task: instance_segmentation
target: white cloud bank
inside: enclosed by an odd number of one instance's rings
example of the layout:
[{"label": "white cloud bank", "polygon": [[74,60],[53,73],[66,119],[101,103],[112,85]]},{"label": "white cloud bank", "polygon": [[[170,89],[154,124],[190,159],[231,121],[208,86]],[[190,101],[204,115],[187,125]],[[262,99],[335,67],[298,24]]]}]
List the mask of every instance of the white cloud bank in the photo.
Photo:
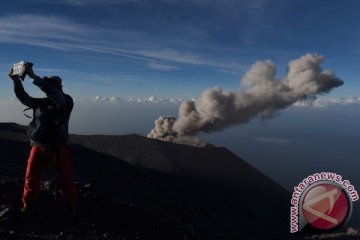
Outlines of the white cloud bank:
[{"label": "white cloud bank", "polygon": [[[140,103],[155,103],[153,104],[162,103],[173,103],[178,104],[184,101],[196,101],[196,98],[192,98],[190,99],[178,97],[162,98],[156,96],[142,97],[132,97],[124,99],[124,98],[116,96],[103,96],[99,95],[91,99],[76,99],[77,102],[89,102],[93,101],[98,102],[121,103],[119,102]],[[335,106],[348,106],[360,104],[360,96],[352,96],[348,97],[336,97],[318,98],[302,100],[297,101],[293,105],[294,108],[323,108]]]},{"label": "white cloud bank", "polygon": [[326,98],[310,99],[297,101],[293,106],[296,107],[303,107],[324,108],[334,106],[347,106],[351,105],[360,104],[360,97],[350,96],[352,97],[340,97]]},{"label": "white cloud bank", "polygon": [[[91,100],[79,99],[80,102],[87,102],[91,101],[98,102],[119,103],[125,103],[123,102],[132,103],[152,103],[156,104],[163,103],[169,103],[178,104],[184,101],[189,99],[187,99],[177,97],[165,98],[161,98],[156,96],[142,97],[132,97],[125,99],[120,97],[112,96],[108,97],[104,96],[96,96],[95,98]],[[195,99],[190,99],[191,100],[195,101]]]}]

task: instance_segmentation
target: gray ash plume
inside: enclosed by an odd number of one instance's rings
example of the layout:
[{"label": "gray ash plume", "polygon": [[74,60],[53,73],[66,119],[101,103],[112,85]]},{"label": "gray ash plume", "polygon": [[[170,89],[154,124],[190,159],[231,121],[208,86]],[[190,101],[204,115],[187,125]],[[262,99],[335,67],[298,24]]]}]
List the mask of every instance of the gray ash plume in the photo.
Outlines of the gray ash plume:
[{"label": "gray ash plume", "polygon": [[288,70],[286,76],[282,79],[276,79],[276,68],[274,63],[269,60],[255,62],[241,80],[241,84],[245,87],[246,91],[225,91],[218,87],[205,90],[196,101],[186,101],[182,102],[179,108],[179,118],[161,116],[155,122],[155,126],[148,135],[149,138],[153,138],[161,140],[198,146],[203,146],[207,144],[195,136],[202,131],[208,133],[225,129],[234,125],[246,123],[256,117],[266,118],[271,117],[279,110],[287,107],[298,101],[313,97],[318,94],[327,93],[336,87],[343,85],[343,81],[338,78],[329,70],[323,70],[320,65],[323,63],[324,59],[323,55],[313,54],[306,54],[297,59],[293,60],[288,63]]}]

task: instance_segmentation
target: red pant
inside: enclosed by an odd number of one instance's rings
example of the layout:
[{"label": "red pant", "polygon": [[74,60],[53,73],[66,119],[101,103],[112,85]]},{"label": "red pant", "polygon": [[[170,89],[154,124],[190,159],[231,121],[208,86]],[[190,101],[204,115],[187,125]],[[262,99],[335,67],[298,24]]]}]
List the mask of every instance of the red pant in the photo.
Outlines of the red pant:
[{"label": "red pant", "polygon": [[47,148],[33,146],[31,150],[27,165],[25,180],[24,189],[22,200],[25,208],[27,207],[27,203],[36,201],[38,197],[40,190],[40,181],[45,171],[47,166],[50,164],[54,170],[56,170],[58,174],[58,182],[60,186],[61,194],[66,203],[71,205],[75,205],[77,194],[76,188],[72,176],[71,171],[71,167],[69,150],[67,146],[61,146],[59,153],[59,164],[57,161],[56,152]]}]

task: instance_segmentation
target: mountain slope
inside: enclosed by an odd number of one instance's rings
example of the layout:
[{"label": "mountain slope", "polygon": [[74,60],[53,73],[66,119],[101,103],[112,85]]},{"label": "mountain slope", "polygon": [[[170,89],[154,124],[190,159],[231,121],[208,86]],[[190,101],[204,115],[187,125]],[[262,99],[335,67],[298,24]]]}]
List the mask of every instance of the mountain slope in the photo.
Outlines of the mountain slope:
[{"label": "mountain slope", "polygon": [[[153,217],[154,222],[170,221],[180,222],[192,228],[194,232],[194,239],[245,239],[256,236],[274,238],[287,235],[288,229],[288,214],[290,194],[277,184],[257,170],[224,148],[199,148],[158,141],[135,135],[121,136],[87,136],[71,135],[71,147],[74,177],[78,182],[89,182],[106,205],[125,203]],[[29,147],[24,127],[14,124],[0,124],[0,178],[23,179]],[[115,223],[107,218],[109,225]],[[100,218],[102,212],[100,208],[98,213]]]}]

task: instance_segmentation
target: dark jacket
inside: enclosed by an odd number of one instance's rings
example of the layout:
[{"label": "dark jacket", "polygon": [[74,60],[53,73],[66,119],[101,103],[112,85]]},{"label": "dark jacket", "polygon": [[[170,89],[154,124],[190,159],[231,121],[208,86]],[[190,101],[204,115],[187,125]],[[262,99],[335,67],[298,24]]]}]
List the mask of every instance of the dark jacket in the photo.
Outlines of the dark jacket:
[{"label": "dark jacket", "polygon": [[[14,90],[16,95],[20,102],[26,106],[35,110],[38,108],[43,107],[54,106],[55,104],[57,110],[56,121],[58,123],[59,131],[58,141],[59,145],[68,145],[69,143],[68,127],[69,123],[70,115],[73,108],[73,99],[68,95],[62,92],[63,91],[42,78],[36,77],[34,80],[34,84],[40,87],[43,91],[47,93],[47,98],[34,98],[28,95],[29,94],[25,91],[21,81],[14,81]],[[30,145],[37,146],[48,147],[52,145],[48,143],[40,143],[34,140],[35,139],[30,139]]]}]

